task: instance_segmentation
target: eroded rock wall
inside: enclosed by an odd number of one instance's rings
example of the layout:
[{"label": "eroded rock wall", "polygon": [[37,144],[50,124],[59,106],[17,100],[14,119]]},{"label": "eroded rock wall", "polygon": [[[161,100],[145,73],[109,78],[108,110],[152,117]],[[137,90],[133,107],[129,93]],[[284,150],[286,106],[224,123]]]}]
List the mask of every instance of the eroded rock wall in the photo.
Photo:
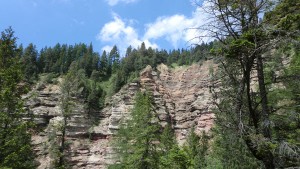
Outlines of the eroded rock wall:
[{"label": "eroded rock wall", "polygon": [[[202,65],[196,64],[189,66],[172,69],[163,64],[154,69],[148,66],[140,73],[140,79],[135,82],[126,85],[117,93],[108,100],[104,109],[91,117],[98,119],[99,124],[95,125],[89,115],[84,112],[82,101],[77,100],[69,119],[68,120],[66,139],[69,145],[67,153],[68,157],[68,163],[71,168],[96,169],[107,168],[107,165],[114,162],[114,154],[110,143],[114,134],[118,129],[122,119],[130,118],[130,112],[133,107],[134,101],[134,97],[137,91],[144,90],[151,91],[155,104],[156,111],[160,121],[163,126],[170,122],[175,131],[177,140],[179,144],[183,144],[191,127],[195,127],[197,133],[204,131],[209,131],[213,124],[214,119],[212,99],[210,92],[210,75],[209,70],[217,68],[213,61],[206,61]],[[39,85],[30,93],[23,98],[26,99],[26,109],[34,115],[34,119],[36,123],[40,128],[32,138],[37,156],[36,160],[40,162],[39,169],[49,168],[51,160],[47,147],[49,140],[49,135],[54,124],[60,122],[62,118],[62,114],[59,105],[60,91],[59,84],[50,84],[46,85]]]}]

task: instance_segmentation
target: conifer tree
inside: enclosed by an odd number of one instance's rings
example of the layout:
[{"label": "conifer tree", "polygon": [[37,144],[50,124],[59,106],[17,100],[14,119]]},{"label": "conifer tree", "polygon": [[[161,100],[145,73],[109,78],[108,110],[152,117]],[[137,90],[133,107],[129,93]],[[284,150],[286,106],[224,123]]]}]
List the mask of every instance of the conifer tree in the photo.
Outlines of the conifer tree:
[{"label": "conifer tree", "polygon": [[100,66],[99,70],[102,77],[104,77],[108,75],[109,67],[109,63],[107,55],[105,50],[104,50],[101,56],[100,61]]},{"label": "conifer tree", "polygon": [[1,33],[0,46],[0,168],[4,167],[13,168],[20,168],[29,169],[34,168],[33,161],[33,154],[30,142],[31,142],[31,136],[28,132],[29,124],[21,119],[23,114],[24,116],[23,105],[21,99],[21,94],[25,91],[22,91],[25,86],[20,86],[23,77],[23,73],[20,65],[16,56],[16,38],[12,29],[8,28],[3,32]]},{"label": "conifer tree", "polygon": [[213,53],[217,55],[221,63],[219,68],[223,89],[215,95],[218,99],[217,107],[219,111],[216,115],[217,119],[216,121],[220,128],[221,133],[231,132],[236,134],[236,138],[242,138],[247,148],[256,159],[264,163],[265,168],[270,169],[277,167],[276,161],[278,157],[274,150],[278,149],[280,144],[273,133],[276,125],[272,125],[272,120],[274,113],[270,104],[270,98],[268,94],[270,90],[269,85],[266,81],[266,61],[273,55],[268,55],[267,51],[271,50],[284,39],[290,38],[294,35],[287,31],[278,27],[274,29],[264,20],[260,20],[260,14],[271,9],[274,1],[270,0],[244,0],[246,1],[234,0],[230,1],[224,0],[207,0],[207,6],[203,7],[207,13],[211,16],[202,28],[210,33],[207,35],[218,39],[220,43]]},{"label": "conifer tree", "polygon": [[109,65],[110,66],[109,69],[110,67],[109,71],[110,69],[112,74],[113,73],[117,72],[118,68],[119,70],[120,62],[120,57],[118,49],[116,45],[115,44],[109,54]]},{"label": "conifer tree", "polygon": [[133,168],[140,169],[147,169],[158,168],[159,162],[159,149],[158,149],[160,125],[158,123],[158,118],[157,120],[153,113],[153,108],[151,96],[147,93],[142,93],[140,92],[136,95],[134,107],[131,114],[131,118],[124,123],[121,127],[116,137],[117,143],[116,143],[121,163],[120,165],[114,165],[110,167],[113,168],[119,167],[129,169]]},{"label": "conifer tree", "polygon": [[188,153],[181,148],[179,146],[176,141],[174,132],[172,129],[170,124],[167,124],[160,135],[160,145],[159,143],[160,151],[160,155],[159,168],[162,169],[187,169],[192,167],[192,165],[191,161],[192,161],[188,155]]},{"label": "conifer tree", "polygon": [[35,46],[31,42],[25,49],[24,54],[22,60],[24,68],[25,79],[29,81],[32,81],[37,79],[38,71],[37,59],[38,53]]},{"label": "conifer tree", "polygon": [[[67,159],[68,155],[66,150],[68,149],[66,142],[67,142],[66,138],[67,134],[67,128],[70,116],[76,101],[74,98],[78,99],[81,92],[80,87],[84,86],[85,78],[84,69],[77,70],[78,68],[76,62],[72,62],[69,69],[68,73],[64,77],[64,78],[60,85],[60,89],[62,93],[60,99],[60,106],[62,114],[62,120],[58,122],[50,132],[49,134],[50,146],[50,153],[52,157],[52,164],[54,168],[64,168],[68,167]],[[60,136],[56,133],[61,133],[61,136]]]}]

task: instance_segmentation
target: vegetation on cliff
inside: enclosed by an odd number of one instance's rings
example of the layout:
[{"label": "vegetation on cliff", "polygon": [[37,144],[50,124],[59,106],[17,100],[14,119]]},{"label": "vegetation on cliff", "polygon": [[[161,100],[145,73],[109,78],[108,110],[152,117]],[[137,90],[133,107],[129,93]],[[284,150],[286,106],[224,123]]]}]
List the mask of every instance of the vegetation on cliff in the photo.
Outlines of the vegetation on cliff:
[{"label": "vegetation on cliff", "polygon": [[202,168],[206,166],[205,159],[208,149],[208,137],[204,134],[200,137],[196,135],[193,129],[191,130],[186,143],[182,148],[177,144],[173,129],[171,128],[171,124],[167,124],[164,128],[160,125],[157,112],[155,112],[154,102],[150,93],[148,92],[143,93],[139,92],[136,96],[134,105],[130,118],[122,122],[120,129],[115,137],[115,142],[114,146],[118,152],[117,163],[108,167],[112,169],[119,168],[151,168],[172,169],[176,168],[180,169],[197,168]]},{"label": "vegetation on cliff", "polygon": [[[220,144],[216,148],[226,149],[218,155],[224,166],[232,166],[229,168],[255,168],[259,167],[272,168],[277,168],[294,167],[299,166],[299,136],[299,114],[299,100],[297,100],[300,92],[295,90],[296,85],[287,81],[294,80],[298,85],[299,79],[298,75],[286,73],[300,70],[298,65],[294,65],[296,60],[300,60],[298,52],[288,55],[280,52],[284,51],[286,52],[299,51],[299,14],[294,11],[299,11],[299,6],[288,6],[294,4],[287,1],[280,1],[273,11],[267,12],[272,9],[274,2],[266,0],[248,1],[225,1],[209,0],[210,4],[205,7],[207,12],[213,16],[207,26],[211,29],[211,35],[220,40],[218,44],[212,51],[219,58],[220,64],[220,70],[216,75],[217,80],[221,83],[222,91],[214,91],[216,102],[218,108],[216,114],[216,134],[221,136]],[[231,148],[237,152],[236,154],[243,154],[245,160],[237,160],[232,153]],[[284,15],[280,12],[284,8],[287,10],[291,10],[288,15]],[[261,13],[266,13],[266,17],[262,20],[258,19]],[[292,62],[283,66],[283,60]],[[256,160],[262,164],[254,165],[253,160]],[[289,90],[294,91],[294,93],[290,95]],[[228,146],[228,143],[232,144],[234,142],[234,146]],[[277,133],[282,131],[282,135]],[[285,122],[289,120],[289,124]],[[298,133],[295,135],[291,133]]]},{"label": "vegetation on cliff", "polygon": [[[127,48],[126,55],[122,58],[116,45],[109,51],[104,51],[101,55],[93,50],[93,45],[79,44],[74,45],[58,44],[53,47],[45,47],[38,52],[34,45],[30,44],[24,49],[22,45],[17,47],[15,38],[11,28],[2,32],[0,42],[0,168],[34,168],[34,156],[30,142],[32,125],[23,119],[26,115],[22,104],[21,95],[27,92],[27,87],[39,81],[39,77],[46,77],[41,83],[57,83],[53,78],[62,77],[61,89],[62,95],[60,99],[63,122],[56,132],[50,140],[53,159],[53,166],[57,168],[68,168],[67,161],[66,128],[74,98],[80,100],[84,103],[85,113],[90,114],[100,111],[105,105],[105,99],[119,91],[121,87],[137,78],[139,73],[146,65],[151,65],[154,69],[159,63],[164,63],[170,66],[185,65],[213,58],[219,65],[218,71],[212,73],[212,83],[210,88],[215,100],[216,110],[216,123],[209,137],[204,133],[198,137],[191,128],[189,136],[185,145],[181,146],[177,145],[171,123],[162,127],[155,113],[151,93],[137,93],[130,119],[125,120],[116,136],[116,150],[119,154],[118,163],[108,167],[113,168],[265,168],[269,169],[277,168],[300,167],[300,160],[300,56],[299,33],[300,27],[299,2],[292,0],[282,0],[276,3],[270,0],[207,0],[207,4],[203,7],[210,16],[205,25],[199,29],[209,33],[205,36],[215,37],[215,41],[208,44],[201,44],[189,49],[174,50],[170,51],[147,48],[143,42],[138,49]],[[100,121],[90,116],[95,125]],[[265,18],[259,18],[263,13]]]}]

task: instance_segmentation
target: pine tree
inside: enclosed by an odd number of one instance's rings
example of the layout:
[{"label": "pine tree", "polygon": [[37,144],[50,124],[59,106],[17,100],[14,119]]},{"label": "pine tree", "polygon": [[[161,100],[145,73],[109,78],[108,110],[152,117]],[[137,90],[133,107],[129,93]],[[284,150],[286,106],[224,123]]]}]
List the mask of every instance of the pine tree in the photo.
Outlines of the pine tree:
[{"label": "pine tree", "polygon": [[34,168],[33,163],[33,154],[31,146],[31,136],[28,132],[29,124],[21,119],[23,114],[24,114],[22,101],[21,100],[22,88],[20,85],[23,77],[23,73],[20,65],[16,56],[16,38],[12,29],[10,28],[1,33],[0,46],[0,168],[4,167],[13,168]]},{"label": "pine tree", "polygon": [[[300,66],[300,46],[295,43],[288,46],[285,44],[277,50],[274,54],[274,58],[268,62],[267,69],[267,83],[270,83],[274,86],[271,91],[269,91],[268,95],[270,99],[270,104],[273,111],[274,112],[272,118],[273,122],[276,126],[273,131],[274,137],[278,139],[277,143],[271,146],[277,147],[274,151],[274,153],[277,157],[276,162],[277,166],[281,168],[288,167],[295,167],[300,165],[299,157],[300,151],[299,147],[300,145],[300,129],[300,80],[299,76]],[[283,56],[290,56],[290,63],[287,67],[282,65],[282,61],[286,59],[281,60]]]},{"label": "pine tree", "polygon": [[[267,52],[274,49],[277,44],[284,39],[293,37],[292,33],[278,27],[274,29],[264,20],[259,19],[260,13],[268,11],[272,5],[272,0],[248,0],[244,1],[236,0],[228,1],[208,0],[208,5],[204,7],[206,12],[212,16],[208,21],[206,26],[201,27],[206,30],[211,29],[209,35],[219,40],[218,48],[215,48],[214,52],[220,59],[221,64],[219,68],[223,89],[215,95],[218,99],[218,105],[217,122],[220,128],[222,128],[221,133],[234,132],[237,138],[242,138],[245,143],[245,145],[256,159],[262,161],[267,169],[272,169],[276,167],[276,158],[279,158],[274,151],[278,145],[278,140],[274,136],[273,132],[276,125],[272,125],[272,116],[274,115],[270,103],[270,98],[268,94],[270,89],[268,83],[266,83],[266,61],[273,55],[268,55]],[[254,88],[253,83],[257,84]]]},{"label": "pine tree", "polygon": [[[207,167],[210,168],[216,168],[216,162],[218,167],[222,166],[222,168],[239,169],[241,168],[246,169],[260,168],[264,168],[263,163],[253,157],[253,156],[245,144],[245,143],[242,138],[234,134],[234,131],[226,130],[222,130],[222,132],[218,131],[217,133],[212,140],[211,147],[211,152],[206,159]],[[214,130],[219,130],[220,128],[218,126],[213,129],[215,133],[216,131]]]},{"label": "pine tree", "polygon": [[187,169],[191,167],[192,167],[191,159],[188,155],[188,153],[181,148],[179,146],[176,141],[174,132],[172,129],[170,124],[169,124],[167,125],[166,125],[163,131],[160,136],[160,145],[159,143],[160,151],[159,168],[164,169]]},{"label": "pine tree", "polygon": [[102,77],[104,77],[108,75],[109,75],[109,63],[108,58],[106,52],[107,51],[103,51],[103,52],[100,59],[100,66],[99,70]]},{"label": "pine tree", "polygon": [[110,68],[109,66],[110,69],[108,70],[111,70],[111,73],[116,73],[119,68],[120,64],[120,57],[118,49],[116,45],[115,44],[109,54],[109,64]]},{"label": "pine tree", "polygon": [[85,106],[88,112],[90,113],[95,111],[99,111],[103,106],[104,103],[103,103],[105,95],[104,91],[103,90],[96,82],[97,81],[90,81],[92,82],[88,83],[88,93],[89,93],[86,100],[86,104]]},{"label": "pine tree", "polygon": [[[60,85],[60,89],[62,93],[60,99],[60,107],[62,114],[62,119],[58,123],[54,125],[52,130],[49,131],[49,140],[50,144],[49,148],[52,161],[53,168],[67,168],[68,166],[67,160],[68,156],[66,149],[68,149],[66,135],[67,137],[67,128],[70,116],[76,101],[82,93],[82,90],[78,90],[85,85],[84,84],[86,77],[83,69],[78,70],[78,66],[75,61],[71,63],[68,73],[65,75],[63,80]],[[61,133],[60,137],[57,133]]]},{"label": "pine tree", "polygon": [[136,95],[134,107],[131,114],[131,118],[124,123],[121,127],[116,137],[116,145],[118,152],[120,156],[121,164],[111,166],[111,168],[115,168],[116,166],[129,169],[133,168],[140,169],[147,169],[158,168],[159,162],[159,151],[158,147],[159,141],[159,134],[160,126],[158,123],[158,119],[156,119],[154,115],[152,102],[151,96],[147,93],[142,93],[140,92]]},{"label": "pine tree", "polygon": [[25,79],[29,81],[32,81],[37,79],[38,71],[37,59],[38,53],[35,46],[31,43],[25,49],[24,54],[22,58],[23,66],[24,64],[24,69]]}]

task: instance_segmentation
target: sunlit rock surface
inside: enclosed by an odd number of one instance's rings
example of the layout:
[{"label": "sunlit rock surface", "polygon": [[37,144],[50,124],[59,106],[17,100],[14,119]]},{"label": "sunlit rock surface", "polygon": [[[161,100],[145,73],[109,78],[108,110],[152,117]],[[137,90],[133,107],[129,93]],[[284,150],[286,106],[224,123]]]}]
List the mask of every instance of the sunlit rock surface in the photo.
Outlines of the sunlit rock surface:
[{"label": "sunlit rock surface", "polygon": [[[66,152],[68,163],[72,168],[95,169],[107,168],[107,165],[114,162],[114,154],[111,142],[113,136],[119,128],[119,124],[123,122],[125,118],[130,118],[130,112],[134,104],[134,97],[137,91],[143,91],[147,90],[151,92],[155,103],[155,107],[157,114],[162,126],[164,126],[169,122],[175,130],[176,138],[179,144],[183,144],[191,127],[195,127],[196,134],[202,131],[209,131],[213,124],[214,119],[212,99],[210,91],[210,74],[209,70],[215,69],[216,65],[211,61],[207,61],[200,65],[198,64],[173,69],[169,68],[165,65],[160,65],[155,69],[148,65],[140,74],[140,79],[125,86],[107,101],[103,110],[92,114],[87,114],[84,110],[82,101],[76,100],[70,117],[67,121],[67,127],[66,138],[69,148]],[[28,95],[24,96],[25,106],[29,113],[33,115],[34,122],[38,125],[38,129],[31,139],[34,146],[37,156],[36,160],[40,163],[39,169],[50,168],[50,157],[48,148],[49,134],[58,126],[63,122],[62,117],[59,100],[60,96],[60,91],[59,84],[50,84],[44,85],[38,84]],[[60,132],[56,132],[59,138]]]}]

